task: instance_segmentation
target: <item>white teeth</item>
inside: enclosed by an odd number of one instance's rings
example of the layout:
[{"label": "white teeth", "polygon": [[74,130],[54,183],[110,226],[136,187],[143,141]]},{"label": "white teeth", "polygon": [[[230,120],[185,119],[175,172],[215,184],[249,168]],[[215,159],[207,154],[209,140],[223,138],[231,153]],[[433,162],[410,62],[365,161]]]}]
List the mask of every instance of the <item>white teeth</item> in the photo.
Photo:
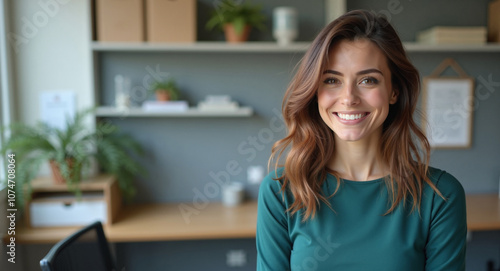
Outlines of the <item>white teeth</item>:
[{"label": "white teeth", "polygon": [[348,120],[356,120],[361,118],[367,115],[365,114],[367,113],[357,114],[347,114],[337,113],[337,114],[341,119]]}]

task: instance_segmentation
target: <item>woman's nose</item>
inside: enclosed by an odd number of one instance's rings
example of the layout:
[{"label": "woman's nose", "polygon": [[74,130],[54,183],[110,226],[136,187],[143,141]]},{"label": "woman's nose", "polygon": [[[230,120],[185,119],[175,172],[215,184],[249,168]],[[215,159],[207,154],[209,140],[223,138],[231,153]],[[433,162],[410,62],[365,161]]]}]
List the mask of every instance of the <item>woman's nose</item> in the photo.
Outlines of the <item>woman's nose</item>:
[{"label": "woman's nose", "polygon": [[353,84],[346,84],[342,90],[341,103],[346,106],[351,106],[356,105],[360,103],[360,100],[358,95],[356,86]]}]

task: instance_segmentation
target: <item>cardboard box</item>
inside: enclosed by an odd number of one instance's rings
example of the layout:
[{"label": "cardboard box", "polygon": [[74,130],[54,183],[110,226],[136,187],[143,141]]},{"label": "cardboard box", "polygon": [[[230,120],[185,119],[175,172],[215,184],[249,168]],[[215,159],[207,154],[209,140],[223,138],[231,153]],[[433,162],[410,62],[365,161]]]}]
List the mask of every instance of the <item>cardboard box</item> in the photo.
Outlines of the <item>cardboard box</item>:
[{"label": "cardboard box", "polygon": [[482,44],[486,43],[487,35],[487,31],[486,27],[457,27],[437,26],[426,30],[419,32],[417,36],[417,42],[429,44]]},{"label": "cardboard box", "polygon": [[147,41],[154,42],[196,42],[196,0],[147,0],[146,4],[147,24]]},{"label": "cardboard box", "polygon": [[488,41],[491,42],[500,42],[500,0],[499,0],[494,1],[489,3],[488,14]]},{"label": "cardboard box", "polygon": [[145,40],[144,0],[96,0],[96,23],[97,41],[115,41],[140,42]]}]

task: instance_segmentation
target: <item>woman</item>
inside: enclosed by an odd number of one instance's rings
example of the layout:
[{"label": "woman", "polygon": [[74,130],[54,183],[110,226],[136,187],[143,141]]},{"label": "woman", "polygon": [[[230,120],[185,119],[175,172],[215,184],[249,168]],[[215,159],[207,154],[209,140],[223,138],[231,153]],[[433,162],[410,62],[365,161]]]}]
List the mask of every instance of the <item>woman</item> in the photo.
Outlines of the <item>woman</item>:
[{"label": "woman", "polygon": [[[283,114],[289,134],[274,145],[270,162],[277,168],[264,179],[259,192],[257,232],[258,270],[381,270],[385,271],[418,270],[465,270],[466,215],[464,190],[458,181],[448,173],[428,166],[430,149],[428,141],[413,119],[419,93],[419,75],[415,67],[409,62],[398,35],[386,19],[365,11],[352,11],[333,21],[317,36],[303,58],[297,72],[288,89],[283,104]],[[283,168],[277,163],[285,155]]]}]

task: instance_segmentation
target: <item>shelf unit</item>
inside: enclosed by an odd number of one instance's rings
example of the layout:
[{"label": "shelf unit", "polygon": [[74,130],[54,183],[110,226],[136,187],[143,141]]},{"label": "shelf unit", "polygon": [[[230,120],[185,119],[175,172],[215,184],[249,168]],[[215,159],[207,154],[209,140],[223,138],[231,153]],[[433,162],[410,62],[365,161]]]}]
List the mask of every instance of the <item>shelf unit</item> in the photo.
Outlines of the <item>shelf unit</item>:
[{"label": "shelf unit", "polygon": [[297,42],[283,46],[278,45],[276,42],[247,42],[240,44],[232,44],[224,42],[206,42],[184,43],[160,43],[138,42],[129,42],[125,43],[121,42],[93,42],[91,47],[94,52],[168,52],[198,52],[202,53],[209,52],[230,53],[234,52],[239,53],[272,53],[305,52],[311,42]]},{"label": "shelf unit", "polygon": [[106,106],[104,107],[98,107],[96,113],[96,117],[249,117],[253,115],[253,109],[250,107],[241,107],[236,110],[200,110],[195,107],[190,107],[187,111],[173,112],[151,111],[146,111],[141,108],[119,109],[115,107]]},{"label": "shelf unit", "polygon": [[[98,53],[115,52],[150,52],[154,53],[169,52],[176,53],[180,52],[193,53],[304,53],[308,48],[311,42],[295,42],[288,45],[279,45],[275,42],[247,42],[239,44],[232,44],[221,41],[212,42],[178,43],[160,43],[138,42],[97,42],[93,41],[91,47],[95,58]],[[184,112],[175,112],[145,111],[140,108],[133,108],[126,110],[122,110],[109,106],[100,106],[96,113],[97,117],[203,117],[250,117],[254,113],[252,107],[242,107],[235,111],[200,111],[196,107],[192,107]],[[493,43],[483,44],[425,44],[413,42],[404,42],[403,44],[408,53],[414,52],[418,53],[447,52],[491,53],[500,52],[500,44]],[[97,71],[99,67],[95,67]]]},{"label": "shelf unit", "polygon": [[[311,42],[296,42],[285,46],[279,45],[275,42],[248,42],[240,44],[231,44],[224,42],[207,42],[185,43],[159,43],[137,42],[124,43],[122,42],[93,42],[91,47],[94,52],[193,52],[208,53],[206,52],[223,53],[298,53],[305,52],[308,48]],[[500,44],[495,43],[479,44],[425,44],[413,42],[404,42],[403,44],[408,52],[472,52],[477,53],[500,52]]]}]

